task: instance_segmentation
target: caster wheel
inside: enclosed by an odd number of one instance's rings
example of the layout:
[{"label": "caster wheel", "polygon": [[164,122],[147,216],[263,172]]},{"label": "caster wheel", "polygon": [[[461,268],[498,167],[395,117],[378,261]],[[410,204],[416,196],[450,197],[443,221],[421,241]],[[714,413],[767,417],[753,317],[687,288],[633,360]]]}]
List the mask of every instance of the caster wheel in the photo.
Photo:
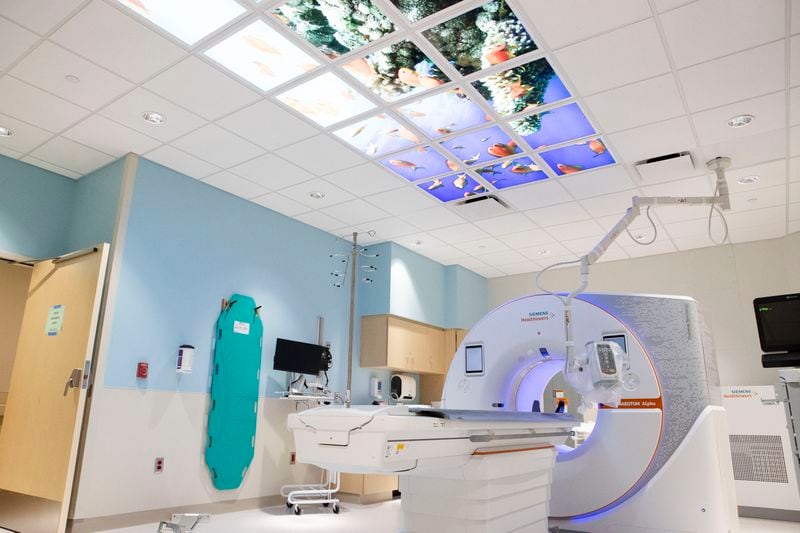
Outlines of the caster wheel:
[{"label": "caster wheel", "polygon": [[324,502],[326,503],[322,503],[323,507],[327,507],[331,504],[328,502]]},{"label": "caster wheel", "polygon": [[287,501],[286,504],[287,508],[293,508],[293,504]]},{"label": "caster wheel", "polygon": [[340,510],[340,506],[339,505],[334,503],[332,507],[332,510],[334,514],[339,514]]},{"label": "caster wheel", "polygon": [[300,506],[294,506],[294,514],[299,516],[300,515],[302,514],[302,510]]}]

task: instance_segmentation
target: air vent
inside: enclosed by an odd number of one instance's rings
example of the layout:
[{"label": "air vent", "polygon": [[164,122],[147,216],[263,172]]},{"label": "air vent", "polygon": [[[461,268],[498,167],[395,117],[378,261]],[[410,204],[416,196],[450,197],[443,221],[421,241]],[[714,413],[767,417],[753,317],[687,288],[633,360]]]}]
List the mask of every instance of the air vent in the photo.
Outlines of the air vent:
[{"label": "air vent", "polygon": [[696,174],[692,157],[688,151],[687,151],[651,158],[635,163],[635,166],[640,176],[645,183],[655,183],[677,179],[684,177],[688,177]]},{"label": "air vent", "polygon": [[788,475],[786,467],[786,461],[783,454],[783,446],[780,435],[739,435],[733,434],[729,436],[734,476],[734,480],[770,483],[788,483]]},{"label": "air vent", "polygon": [[469,198],[455,204],[455,210],[463,217],[468,220],[477,220],[499,216],[509,213],[509,207],[499,198],[493,195],[486,195],[473,198]]}]

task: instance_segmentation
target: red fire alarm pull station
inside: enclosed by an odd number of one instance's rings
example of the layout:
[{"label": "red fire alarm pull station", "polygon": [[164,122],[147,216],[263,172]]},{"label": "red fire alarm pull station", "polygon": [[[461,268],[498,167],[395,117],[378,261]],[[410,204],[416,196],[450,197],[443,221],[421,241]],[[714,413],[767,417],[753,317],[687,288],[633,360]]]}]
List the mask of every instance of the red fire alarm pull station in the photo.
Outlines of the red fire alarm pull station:
[{"label": "red fire alarm pull station", "polygon": [[136,377],[140,379],[144,379],[148,377],[148,363],[146,362],[140,362],[137,364],[137,368]]}]

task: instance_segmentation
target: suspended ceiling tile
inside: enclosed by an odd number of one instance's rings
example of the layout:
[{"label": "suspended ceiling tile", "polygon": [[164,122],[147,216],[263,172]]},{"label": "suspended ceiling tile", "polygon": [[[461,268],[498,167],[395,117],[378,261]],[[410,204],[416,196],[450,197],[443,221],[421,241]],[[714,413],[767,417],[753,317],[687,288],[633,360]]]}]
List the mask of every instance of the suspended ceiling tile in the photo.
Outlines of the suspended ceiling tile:
[{"label": "suspended ceiling tile", "polygon": [[790,57],[791,61],[790,66],[790,85],[795,86],[800,85],[800,36],[795,36],[790,39]]},{"label": "suspended ceiling tile", "polygon": [[793,157],[800,155],[800,127],[794,126],[789,129],[789,138],[790,142],[789,149],[789,155]]},{"label": "suspended ceiling tile", "polygon": [[251,199],[262,195],[268,192],[267,189],[238,176],[226,171],[222,171],[203,179],[202,181],[215,187],[245,199]]},{"label": "suspended ceiling tile", "polygon": [[[730,192],[733,193],[758,190],[764,188],[779,185],[785,185],[787,176],[785,159],[774,161],[752,166],[735,169],[727,169],[726,176]],[[757,181],[750,183],[739,183],[739,179],[752,177],[757,176]]]},{"label": "suspended ceiling tile", "polygon": [[447,245],[426,232],[418,232],[393,239],[396,243],[418,253],[423,254],[427,251],[439,248]]},{"label": "suspended ceiling tile", "polygon": [[[747,137],[770,131],[784,127],[786,120],[786,92],[782,91],[768,95],[693,114],[692,119],[695,125],[700,143],[704,145],[722,142],[736,138]],[[732,128],[727,123],[730,118],[742,114],[749,114],[755,117],[751,124],[738,128]]]},{"label": "suspended ceiling tile", "polygon": [[425,209],[411,213],[400,215],[402,219],[418,227],[423,230],[427,231],[439,228],[463,223],[464,219],[445,206],[442,205],[431,208]]},{"label": "suspended ceiling tile", "polygon": [[172,145],[176,147],[222,168],[227,168],[262,154],[263,150],[251,143],[213,124],[209,124],[184,136],[174,141]]},{"label": "suspended ceiling tile", "polygon": [[[676,239],[708,239],[707,211],[706,216],[701,219],[695,219],[665,224],[664,228],[671,238]],[[712,226],[714,235],[716,239],[720,239],[723,233],[716,225]]]},{"label": "suspended ceiling tile", "polygon": [[0,78],[0,112],[4,113],[44,129],[55,132],[60,131],[88,115],[88,111],[69,102],[52,95],[7,75]]},{"label": "suspended ceiling tile", "polygon": [[652,16],[647,0],[616,0],[601,2],[594,2],[590,0],[573,1],[566,2],[554,2],[546,5],[533,2],[520,2],[521,9],[528,15],[552,50],[605,33]]},{"label": "suspended ceiling tile", "polygon": [[[436,200],[434,200],[414,188],[409,186],[400,189],[379,193],[365,198],[371,203],[393,215],[402,215],[432,207],[436,205]],[[415,223],[412,216],[411,221]]]},{"label": "suspended ceiling tile", "polygon": [[0,14],[33,31],[43,35],[50,31],[68,15],[86,0],[28,0],[16,1],[12,0],[0,2]]},{"label": "suspended ceiling tile", "polygon": [[317,129],[271,102],[267,100],[262,100],[254,104],[217,121],[219,125],[268,150],[273,150],[283,146],[287,146],[316,134]]},{"label": "suspended ceiling tile", "polygon": [[687,117],[679,117],[666,121],[630,129],[609,135],[610,140],[622,160],[629,163],[633,163],[642,160],[682,151],[694,149],[696,143]]},{"label": "suspended ceiling tile", "polygon": [[676,247],[680,251],[684,251],[715,246],[716,246],[707,235],[704,237],[695,237],[673,238],[672,240]]},{"label": "suspended ceiling tile", "polygon": [[79,179],[83,174],[76,172],[64,168],[30,156],[26,156],[21,159],[22,161],[38,167],[61,175],[73,179]]},{"label": "suspended ceiling tile", "polygon": [[684,106],[673,74],[667,74],[594,95],[586,98],[586,102],[601,126],[607,132],[613,132],[668,119],[684,114]]},{"label": "suspended ceiling tile", "polygon": [[218,171],[218,167],[171,146],[164,145],[144,155],[145,158],[171,169],[193,178],[200,179]]},{"label": "suspended ceiling tile", "polygon": [[470,223],[463,223],[458,225],[432,230],[428,232],[438,239],[450,245],[453,245],[478,239],[484,239],[490,236],[490,235],[476,226]]},{"label": "suspended ceiling tile", "polygon": [[558,241],[562,241],[587,237],[598,236],[603,236],[603,230],[598,223],[593,220],[585,220],[581,221],[547,227],[546,230],[552,237]]},{"label": "suspended ceiling tile", "polygon": [[743,50],[771,41],[782,38],[785,31],[785,2],[754,2],[750,0],[701,0],[661,15],[661,20],[667,43],[677,67],[681,68],[704,61]]},{"label": "suspended ceiling tile", "polygon": [[752,191],[743,191],[731,194],[730,199],[732,212],[738,212],[777,206],[785,206],[787,202],[796,201],[798,200],[791,198],[791,188],[789,198],[787,198],[787,190],[785,185],[780,185]]},{"label": "suspended ceiling tile", "polygon": [[573,199],[562,186],[557,182],[547,180],[538,182],[528,185],[503,191],[501,195],[503,199],[512,204],[519,209],[532,209],[566,202]]},{"label": "suspended ceiling tile", "polygon": [[53,135],[47,131],[9,116],[0,114],[0,126],[12,130],[13,135],[6,137],[0,137],[0,147],[22,153],[27,152],[49,139]]},{"label": "suspended ceiling tile", "polygon": [[132,84],[117,76],[48,41],[44,41],[11,70],[11,75],[81,106],[95,110],[131,88]]},{"label": "suspended ceiling tile", "polygon": [[789,171],[788,180],[791,182],[800,181],[800,158],[795,157],[789,160]]},{"label": "suspended ceiling tile", "polygon": [[[733,139],[709,145],[703,146],[702,151],[708,159],[719,156],[726,156],[732,159],[732,168],[748,166],[763,162],[786,157],[786,129],[778,129],[770,132]],[[704,165],[705,161],[697,161],[698,165]]]},{"label": "suspended ceiling tile", "polygon": [[503,242],[491,237],[477,239],[455,244],[456,247],[466,253],[476,256],[499,252],[507,251],[510,249]]},{"label": "suspended ceiling tile", "polygon": [[[702,176],[653,185],[643,186],[642,190],[646,196],[708,196],[712,195],[714,191],[711,179],[707,175]],[[659,210],[663,206],[656,206]],[[732,180],[728,179],[729,183]]]},{"label": "suspended ceiling tile", "polygon": [[725,214],[728,226],[731,230],[742,229],[768,224],[785,224],[786,220],[786,206],[775,206],[759,209],[736,212],[730,212]]},{"label": "suspended ceiling tile", "polygon": [[669,240],[662,241],[658,241],[646,246],[636,245],[635,242],[632,246],[623,247],[623,250],[632,258],[646,256],[659,255],[665,253],[669,253],[677,251],[675,245]]},{"label": "suspended ceiling tile", "polygon": [[632,203],[632,197],[638,195],[638,191],[636,189],[585,199],[580,201],[581,205],[587,210],[592,217],[598,217],[615,214],[623,214]]},{"label": "suspended ceiling tile", "polygon": [[110,120],[99,115],[93,115],[61,134],[65,137],[91,147],[109,155],[120,157],[129,152],[140,154],[150,151],[161,145],[161,142]]},{"label": "suspended ceiling tile", "polygon": [[516,250],[528,248],[535,246],[547,244],[553,242],[552,238],[545,230],[536,228],[497,237],[498,239],[511,248]]},{"label": "suspended ceiling tile", "polygon": [[23,153],[4,146],[0,143],[0,155],[2,155],[13,159],[17,159],[24,154]]},{"label": "suspended ceiling tile", "polygon": [[[142,88],[136,88],[131,92],[118,99],[100,111],[100,114],[148,136],[167,142],[172,140],[202,126],[206,122],[202,118],[168,101],[153,93]],[[149,111],[158,112],[165,116],[166,121],[161,124],[153,124],[144,120],[143,114]]]},{"label": "suspended ceiling tile", "polygon": [[525,215],[539,226],[545,228],[552,226],[581,221],[591,218],[587,212],[575,201],[526,211]]},{"label": "suspended ceiling tile", "polygon": [[279,193],[271,193],[255,198],[252,201],[267,208],[290,217],[294,217],[310,210],[307,206],[288,198]]},{"label": "suspended ceiling tile", "polygon": [[[589,236],[563,241],[561,244],[572,252],[573,258],[577,258],[589,253],[597,244],[601,238],[600,236]],[[562,256],[565,258],[557,257],[548,258],[548,262],[542,261],[543,264],[548,265],[558,261],[569,260],[569,256]],[[615,249],[619,248],[619,244],[613,243],[609,247],[609,249]]]},{"label": "suspended ceiling tile", "polygon": [[[8,20],[0,18],[0,71],[8,68],[12,63],[18,59],[31,47],[38,41],[39,37],[35,34]],[[2,12],[3,7],[0,7],[0,12]]]},{"label": "suspended ceiling tile", "polygon": [[495,278],[502,277],[506,275],[503,271],[497,268],[488,266],[484,267],[479,266],[469,269],[474,272],[486,278]]},{"label": "suspended ceiling tile", "polygon": [[699,0],[655,0],[655,4],[657,11],[662,13],[676,8]]},{"label": "suspended ceiling tile", "polygon": [[520,249],[518,250],[526,258],[546,264],[549,264],[550,258],[570,255],[572,252],[561,244],[554,241],[541,244]]},{"label": "suspended ceiling tile", "polygon": [[[608,215],[594,218],[603,228],[606,232],[611,230],[619,221],[622,215],[618,214]],[[635,218],[629,227],[630,230],[639,229],[646,229],[651,228],[651,224],[646,216],[640,216]],[[664,206],[659,206],[655,212],[660,213]]]},{"label": "suspended ceiling tile", "polygon": [[398,217],[391,217],[373,221],[363,224],[365,231],[375,231],[375,236],[378,241],[384,241],[419,232],[420,228]]},{"label": "suspended ceiling tile", "polygon": [[[678,205],[680,206],[659,206],[653,209],[653,212],[663,224],[668,224],[692,220],[707,219],[710,210],[710,206],[693,205],[695,206]],[[647,221],[646,217],[640,217],[642,219]]]},{"label": "suspended ceiling tile", "polygon": [[710,108],[785,89],[785,42],[780,41],[684,69],[678,72],[689,107],[692,112]]},{"label": "suspended ceiling tile", "polygon": [[488,265],[496,268],[501,267],[504,265],[515,264],[526,262],[526,257],[516,251],[509,250],[479,255],[477,257],[482,261]]},{"label": "suspended ceiling tile", "polygon": [[[559,50],[556,55],[580,93],[587,95],[625,85],[668,72],[670,67],[656,26],[652,18],[599,36]],[[611,68],[609,62],[614,63]]]},{"label": "suspended ceiling tile", "polygon": [[474,224],[485,232],[493,236],[506,235],[522,231],[535,229],[536,225],[528,218],[519,212],[506,215],[477,221]]},{"label": "suspended ceiling tile", "polygon": [[304,182],[313,179],[314,175],[273,154],[266,154],[228,169],[232,172],[240,176],[271,190],[277,190]]},{"label": "suspended ceiling tile", "polygon": [[568,175],[563,176],[558,180],[561,185],[565,187],[570,194],[577,199],[581,199],[629,189],[635,186],[624,167],[620,166],[614,166],[591,171]]},{"label": "suspended ceiling tile", "polygon": [[297,220],[327,232],[343,227],[345,223],[320,211],[313,211],[301,214],[294,217]]},{"label": "suspended ceiling tile", "polygon": [[278,155],[317,175],[326,175],[364,162],[366,161],[351,150],[343,146],[335,140],[325,135],[319,135],[295,143],[275,151]]},{"label": "suspended ceiling tile", "polygon": [[447,245],[443,245],[443,246],[432,248],[425,252],[426,257],[445,265],[454,264],[460,259],[465,257],[464,253],[455,247]]},{"label": "suspended ceiling tile", "polygon": [[31,152],[31,156],[78,173],[84,175],[113,161],[113,157],[77,143],[62,137],[56,137]]},{"label": "suspended ceiling tile", "polygon": [[612,247],[604,252],[602,256],[596,262],[606,262],[627,259],[631,257],[625,250],[620,247],[616,248]]},{"label": "suspended ceiling tile", "polygon": [[[353,199],[351,194],[320,178],[316,178],[309,181],[280,190],[281,194],[312,209],[320,209]],[[312,197],[312,193],[320,193],[324,196],[320,198]]]},{"label": "suspended ceiling tile", "polygon": [[355,196],[361,197],[402,187],[403,183],[397,178],[373,163],[369,163],[344,170],[325,175],[326,180],[351,193]]},{"label": "suspended ceiling tile", "polygon": [[386,212],[361,199],[358,198],[325,208],[321,211],[326,214],[336,218],[348,225],[358,226],[376,220],[384,218],[388,216]]},{"label": "suspended ceiling tile", "polygon": [[131,81],[139,83],[180,58],[184,54],[184,50],[117,9],[99,0],[95,0],[79,12],[51,36],[51,40]]},{"label": "suspended ceiling tile", "polygon": [[800,202],[800,183],[794,182],[789,184],[789,195],[788,202]]},{"label": "suspended ceiling tile", "polygon": [[174,102],[207,119],[213,120],[239,109],[261,98],[258,94],[192,55],[144,84],[147,89]]},{"label": "suspended ceiling tile", "polygon": [[796,125],[800,124],[800,87],[795,87],[790,90],[790,101],[789,105],[790,117],[790,125]]},{"label": "suspended ceiling tile", "polygon": [[475,268],[483,267],[487,267],[487,265],[475,257],[470,256],[466,256],[458,259],[454,264],[457,264],[467,269],[471,270]]}]

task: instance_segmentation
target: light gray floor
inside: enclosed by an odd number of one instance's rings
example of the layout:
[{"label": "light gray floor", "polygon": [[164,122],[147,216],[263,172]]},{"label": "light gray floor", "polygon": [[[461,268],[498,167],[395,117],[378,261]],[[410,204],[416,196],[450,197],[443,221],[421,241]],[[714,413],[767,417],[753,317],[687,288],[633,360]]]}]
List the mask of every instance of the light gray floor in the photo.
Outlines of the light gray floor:
[{"label": "light gray floor", "polygon": [[[349,532],[356,533],[394,533],[400,530],[401,519],[400,500],[369,505],[343,503],[341,513],[334,516],[330,510],[312,506],[305,507],[302,515],[296,517],[284,506],[225,514],[213,516],[210,521],[198,525],[195,529],[195,533],[262,533],[266,531],[318,532],[323,533]],[[740,533],[800,533],[800,524],[794,523],[742,518],[740,522]],[[157,524],[112,530],[117,533],[156,533]]]}]

